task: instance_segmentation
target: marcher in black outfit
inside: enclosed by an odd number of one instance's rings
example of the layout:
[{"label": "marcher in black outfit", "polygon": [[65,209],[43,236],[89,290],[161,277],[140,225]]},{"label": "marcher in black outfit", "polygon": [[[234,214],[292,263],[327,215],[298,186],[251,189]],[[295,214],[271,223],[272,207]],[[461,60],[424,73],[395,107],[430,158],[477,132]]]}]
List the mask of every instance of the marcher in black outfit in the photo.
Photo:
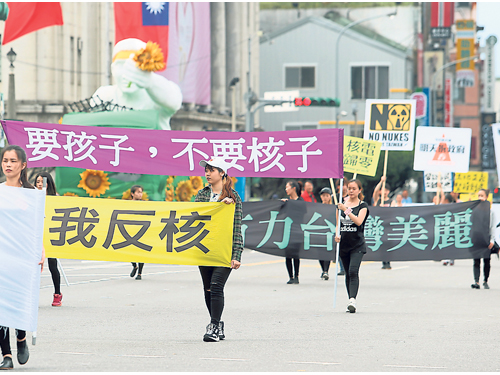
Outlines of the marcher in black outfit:
[{"label": "marcher in black outfit", "polygon": [[[481,258],[478,259],[474,259],[473,269],[474,277],[474,282],[471,286],[471,288],[476,289],[480,289],[479,281],[480,279],[480,266]],[[483,274],[484,280],[483,285],[484,289],[490,289],[488,284],[488,280],[490,272],[490,268],[491,254],[487,257],[483,258],[484,267],[483,268]],[[494,246],[495,242],[494,238],[495,226],[495,222],[493,219],[492,211],[490,209],[490,226],[489,230],[490,238],[490,243],[487,249],[491,250]],[[487,201],[489,194],[489,189],[481,189],[478,193],[478,199],[482,201]]]},{"label": "marcher in black outfit", "polygon": [[[1,156],[2,171],[6,177],[5,185],[8,186],[34,189],[27,179],[27,159],[25,151],[19,146],[12,145],[3,149]],[[9,327],[0,326],[0,346],[4,360],[0,364],[0,370],[9,370],[14,368],[10,343]],[[17,356],[19,364],[24,365],[29,360],[29,352],[26,339],[26,331],[16,329],[17,345]],[[43,272],[43,265],[45,258],[45,253],[43,250],[41,260],[39,263]]]},{"label": "marcher in black outfit", "polygon": [[340,242],[340,257],[346,271],[346,285],[349,301],[347,308],[347,312],[356,313],[356,299],[359,287],[359,270],[363,255],[367,252],[364,235],[364,226],[369,214],[367,203],[363,201],[362,186],[360,180],[351,180],[348,184],[348,199],[344,200],[344,203],[339,203],[338,207],[341,211],[340,216],[340,235],[335,237],[336,242]]},{"label": "marcher in black outfit", "polygon": [[[142,280],[142,272],[144,265],[144,263],[139,263],[131,262],[133,268],[130,274],[130,277],[134,277],[137,274],[136,280]],[[143,187],[139,185],[135,185],[131,187],[131,196],[132,200],[137,201],[141,201],[143,196]]]},{"label": "marcher in black outfit", "polygon": [[[287,256],[286,261],[286,265],[289,276],[289,280],[286,284],[299,284],[299,277],[300,259],[296,258],[289,258]],[[302,187],[302,183],[295,180],[291,180],[286,183],[285,191],[291,200],[298,200],[305,201],[301,196]],[[281,199],[285,201],[289,199]],[[293,267],[292,264],[292,259],[293,259]]]},{"label": "marcher in black outfit", "polygon": [[[49,258],[47,259],[54,287],[54,290],[52,306],[57,307],[62,306],[62,297],[60,286],[60,273],[58,269],[58,263],[56,258]],[[44,189],[43,188],[43,180],[44,176],[47,179],[46,194],[51,196],[55,196],[57,195],[55,183],[50,173],[46,172],[41,172],[36,175],[35,181],[35,187],[40,190]]]}]

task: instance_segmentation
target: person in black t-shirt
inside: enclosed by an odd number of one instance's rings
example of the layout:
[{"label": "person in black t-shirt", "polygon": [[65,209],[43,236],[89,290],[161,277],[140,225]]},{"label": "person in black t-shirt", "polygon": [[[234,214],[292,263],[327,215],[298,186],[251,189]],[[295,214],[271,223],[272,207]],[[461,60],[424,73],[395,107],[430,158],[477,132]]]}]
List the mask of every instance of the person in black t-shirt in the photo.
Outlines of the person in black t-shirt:
[{"label": "person in black t-shirt", "polygon": [[339,203],[338,207],[340,211],[340,236],[336,235],[335,239],[340,245],[340,251],[339,255],[346,271],[346,285],[349,301],[346,312],[356,313],[356,299],[359,287],[359,270],[362,258],[366,251],[366,247],[364,235],[364,226],[369,214],[367,203],[363,201],[362,186],[360,180],[354,179],[349,181],[348,186],[348,196],[343,203]]},{"label": "person in black t-shirt", "polygon": [[[286,284],[299,284],[299,278],[300,258],[292,258],[286,257],[286,266],[289,276],[289,280]],[[285,191],[288,196],[290,200],[304,200],[301,196],[302,186],[302,182],[294,180],[289,180],[286,184]],[[289,200],[285,198],[281,200],[283,201]],[[293,260],[293,265],[291,264]]]}]

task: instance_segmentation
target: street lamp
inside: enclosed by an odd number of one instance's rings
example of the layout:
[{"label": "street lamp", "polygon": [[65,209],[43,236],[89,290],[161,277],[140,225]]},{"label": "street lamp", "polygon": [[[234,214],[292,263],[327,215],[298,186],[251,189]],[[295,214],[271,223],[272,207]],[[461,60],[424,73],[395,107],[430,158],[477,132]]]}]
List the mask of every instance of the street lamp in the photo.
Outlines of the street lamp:
[{"label": "street lamp", "polygon": [[[361,23],[371,20],[384,17],[394,18],[397,14],[397,6],[394,12],[386,14],[377,15],[365,18],[364,19],[352,22],[344,27],[339,33],[336,40],[336,50],[335,61],[336,59],[335,68],[335,97],[340,99],[339,94],[339,42],[344,33],[349,29]],[[339,109],[337,106],[336,111],[336,128],[338,128],[338,120],[339,116],[338,113]]]},{"label": "street lamp", "polygon": [[229,87],[232,91],[232,114],[231,131],[234,132],[236,131],[236,94],[235,85],[239,82],[239,78],[238,77],[234,77],[230,82]]},{"label": "street lamp", "polygon": [[436,107],[436,97],[435,80],[439,73],[449,67],[457,64],[463,62],[477,59],[480,56],[475,55],[470,57],[469,57],[449,62],[449,63],[445,64],[438,69],[434,73],[432,77],[431,83],[432,95],[432,105],[433,103],[432,110],[432,126],[436,126],[436,114],[437,116]]},{"label": "street lamp", "polygon": [[17,55],[11,47],[10,52],[7,53],[7,57],[10,63],[9,83],[8,92],[8,104],[7,109],[9,119],[17,119],[17,113],[15,93],[14,65],[13,64],[15,60]]}]

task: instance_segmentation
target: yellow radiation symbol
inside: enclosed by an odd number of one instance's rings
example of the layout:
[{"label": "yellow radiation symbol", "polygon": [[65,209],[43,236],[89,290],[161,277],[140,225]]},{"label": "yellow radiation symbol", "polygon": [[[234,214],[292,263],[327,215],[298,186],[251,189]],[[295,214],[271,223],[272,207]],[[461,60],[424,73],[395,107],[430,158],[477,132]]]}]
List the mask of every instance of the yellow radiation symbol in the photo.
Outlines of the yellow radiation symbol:
[{"label": "yellow radiation symbol", "polygon": [[411,105],[407,104],[395,104],[389,106],[387,129],[385,130],[400,131],[410,131],[410,121]]}]

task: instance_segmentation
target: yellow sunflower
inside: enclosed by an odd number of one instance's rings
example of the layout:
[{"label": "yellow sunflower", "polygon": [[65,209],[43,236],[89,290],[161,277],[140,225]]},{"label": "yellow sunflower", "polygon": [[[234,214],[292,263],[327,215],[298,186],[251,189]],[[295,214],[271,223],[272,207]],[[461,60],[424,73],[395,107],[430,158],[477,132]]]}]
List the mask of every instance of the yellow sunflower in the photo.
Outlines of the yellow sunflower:
[{"label": "yellow sunflower", "polygon": [[197,176],[192,176],[189,181],[190,181],[191,184],[194,191],[197,192],[201,189],[203,188],[203,181],[201,177]]},{"label": "yellow sunflower", "polygon": [[190,181],[186,180],[178,183],[176,190],[176,201],[188,202],[192,200],[191,199],[193,195],[193,189],[190,183]]},{"label": "yellow sunflower", "polygon": [[87,169],[79,175],[83,178],[81,180],[77,187],[81,187],[92,197],[98,197],[103,194],[109,189],[110,183],[108,179],[107,174],[101,171]]},{"label": "yellow sunflower", "polygon": [[173,188],[171,189],[166,188],[165,190],[166,196],[165,201],[167,201],[172,202],[174,198],[174,192]]},{"label": "yellow sunflower", "polygon": [[[125,200],[132,200],[131,191],[131,189],[126,190],[128,191],[123,192],[122,199]],[[143,201],[149,201],[149,198],[147,193],[143,190],[142,202]]]},{"label": "yellow sunflower", "polygon": [[146,47],[138,51],[133,58],[137,65],[141,70],[153,72],[165,69],[164,56],[161,49],[158,44],[150,41],[148,41]]},{"label": "yellow sunflower", "polygon": [[67,192],[62,195],[64,196],[74,196],[78,197],[78,195],[74,193],[70,192]]}]

